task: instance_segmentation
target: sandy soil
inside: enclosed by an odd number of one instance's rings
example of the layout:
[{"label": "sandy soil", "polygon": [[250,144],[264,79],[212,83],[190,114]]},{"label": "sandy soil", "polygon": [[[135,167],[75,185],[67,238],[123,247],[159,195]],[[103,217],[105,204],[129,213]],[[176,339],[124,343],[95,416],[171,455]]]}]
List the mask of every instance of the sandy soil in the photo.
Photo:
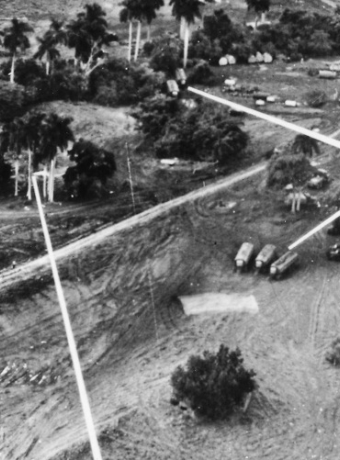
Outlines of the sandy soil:
[{"label": "sandy soil", "polygon": [[[253,241],[258,249],[265,243],[276,243],[281,250],[322,217],[315,212],[295,217],[279,212],[274,198],[261,192],[260,181],[248,181],[230,190],[189,201],[146,223],[128,227],[62,259],[59,264],[88,388],[105,458],[179,458],[226,458],[263,458],[337,458],[338,371],[325,365],[324,355],[337,333],[338,323],[337,265],[325,261],[324,252],[328,238],[322,233],[301,248],[301,267],[281,282],[271,282],[265,277],[257,277],[251,273],[240,276],[233,272],[233,257],[242,240]],[[22,282],[7,294],[2,289],[1,306],[1,409],[4,441],[0,452],[5,459],[31,458],[90,459],[86,436],[53,287],[44,269],[35,283]],[[198,424],[181,415],[169,405],[169,376],[174,367],[187,359],[188,354],[218,347],[221,342],[242,348],[247,365],[255,369],[260,387],[245,417],[220,425]],[[206,292],[254,294],[260,309],[258,316],[241,313],[186,317],[173,297]],[[226,211],[221,202],[237,202],[233,211]]]},{"label": "sandy soil", "polygon": [[[120,203],[114,198],[102,204],[52,206],[48,208],[50,229],[57,247],[74,240],[72,250],[60,249],[59,265],[104,459],[260,459],[337,459],[339,447],[339,371],[326,364],[324,356],[338,332],[340,323],[338,265],[326,261],[324,254],[332,239],[322,231],[299,249],[301,260],[299,268],[277,283],[251,272],[240,276],[233,272],[233,258],[242,241],[252,241],[258,250],[266,243],[276,243],[281,251],[331,211],[310,209],[296,216],[291,216],[274,195],[263,190],[263,176],[227,188],[202,191],[187,200],[181,199],[175,207],[163,205],[162,213],[149,209],[146,219],[137,216],[113,229],[109,225],[133,214],[128,190]],[[1,273],[0,310],[0,460],[89,460],[91,456],[56,296],[45,257],[18,271]],[[216,350],[221,343],[242,349],[246,365],[256,370],[259,387],[251,402],[247,413],[220,425],[195,421],[169,404],[171,373],[178,364],[183,364],[191,353],[200,353],[205,349]],[[288,70],[286,63],[267,69],[244,67],[220,70],[235,73],[249,83],[259,85],[264,90],[303,99],[305,89],[320,87],[331,94],[338,82],[321,82],[306,75],[306,63]],[[44,247],[35,210],[9,209],[7,203],[1,203],[1,244],[23,251],[23,261],[43,253]],[[260,307],[257,316],[244,312],[186,317],[176,297],[207,292],[253,295]],[[106,139],[108,126],[113,124],[124,136],[131,133],[123,113],[95,107],[85,108],[79,104],[74,126],[78,135],[86,133],[95,141]],[[329,104],[320,111],[278,109],[278,115],[308,127],[317,124],[324,133],[336,131],[339,113],[337,105]],[[292,138],[280,128],[269,129],[261,122],[246,118],[245,127],[252,135],[257,161],[274,146]],[[4,14],[12,15],[13,11],[39,15],[45,21],[50,13],[67,9],[68,14],[75,12],[79,2],[49,3],[50,10],[42,11],[41,4],[0,1]],[[156,168],[155,162],[134,162],[133,175],[145,187],[148,167]],[[140,210],[151,207],[156,202],[140,193]],[[328,168],[339,181],[338,160],[335,156]],[[173,184],[178,170],[164,172],[168,184]],[[160,194],[161,176],[148,189]],[[59,113],[70,113],[71,106],[56,104]],[[245,9],[235,5],[235,14],[244,15]],[[323,152],[333,158],[335,150],[323,148]],[[106,226],[100,233],[81,238]],[[93,115],[93,124],[89,123],[89,112]],[[122,167],[121,181],[127,172]]]}]

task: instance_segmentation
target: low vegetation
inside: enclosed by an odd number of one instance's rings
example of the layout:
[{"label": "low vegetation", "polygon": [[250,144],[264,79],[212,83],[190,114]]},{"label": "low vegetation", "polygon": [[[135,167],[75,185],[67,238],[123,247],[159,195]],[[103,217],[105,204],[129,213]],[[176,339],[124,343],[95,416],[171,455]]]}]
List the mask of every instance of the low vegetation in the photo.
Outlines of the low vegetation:
[{"label": "low vegetation", "polygon": [[332,343],[331,345],[331,349],[326,354],[326,360],[331,364],[339,368],[340,364],[340,338],[336,338]]},{"label": "low vegetation", "polygon": [[243,364],[243,359],[240,350],[231,351],[228,347],[221,345],[216,354],[206,351],[203,353],[203,357],[194,355],[189,358],[184,369],[181,365],[172,373],[171,380],[175,400],[187,403],[194,412],[198,415],[212,420],[225,419],[234,413],[243,403],[246,395],[252,392],[256,387],[254,376],[257,374],[252,370],[246,370]]}]

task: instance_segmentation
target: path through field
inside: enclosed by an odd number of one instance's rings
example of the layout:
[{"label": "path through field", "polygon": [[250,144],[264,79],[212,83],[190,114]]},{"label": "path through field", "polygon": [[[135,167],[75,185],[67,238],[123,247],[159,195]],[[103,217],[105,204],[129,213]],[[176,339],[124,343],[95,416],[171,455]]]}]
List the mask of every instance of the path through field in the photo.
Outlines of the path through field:
[{"label": "path through field", "polygon": [[[244,181],[233,188],[215,186],[209,193],[195,192],[190,200],[179,199],[178,204],[161,213],[156,208],[117,226],[120,230],[89,238],[83,243],[60,252],[58,260],[85,376],[105,458],[137,459],[267,458],[271,459],[338,458],[339,373],[325,363],[324,355],[340,329],[338,265],[325,262],[324,251],[329,241],[325,234],[320,234],[301,247],[301,267],[285,279],[277,283],[253,274],[237,275],[233,272],[233,258],[240,243],[246,240],[254,242],[257,249],[266,243],[277,243],[281,250],[314,224],[310,221],[266,218],[258,214],[259,197],[248,193]],[[4,441],[0,447],[0,458],[11,460],[28,459],[90,459],[85,428],[53,285],[46,269],[47,259],[40,260],[14,273],[18,281],[9,276],[3,277],[0,324],[0,398]],[[194,422],[180,415],[169,403],[170,394],[169,377],[176,365],[183,363],[191,353],[216,349],[222,342],[231,347],[240,346],[247,365],[256,370],[259,389],[251,403],[246,417],[228,424],[208,425]],[[176,296],[214,292],[254,294],[259,306],[259,314],[239,313],[185,317]]]}]

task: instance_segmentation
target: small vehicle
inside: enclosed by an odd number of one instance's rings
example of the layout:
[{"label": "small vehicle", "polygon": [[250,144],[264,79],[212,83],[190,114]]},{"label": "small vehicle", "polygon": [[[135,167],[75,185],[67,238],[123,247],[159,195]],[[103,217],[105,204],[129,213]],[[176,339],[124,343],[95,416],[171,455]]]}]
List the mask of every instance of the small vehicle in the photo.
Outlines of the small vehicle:
[{"label": "small vehicle", "polygon": [[276,246],[272,244],[266,244],[257,256],[255,260],[255,268],[257,272],[258,273],[267,269],[277,256],[276,251]]},{"label": "small vehicle", "polygon": [[240,272],[244,271],[248,268],[249,264],[254,252],[254,246],[253,244],[248,242],[244,242],[241,246],[235,258],[235,265],[236,271]]},{"label": "small vehicle", "polygon": [[184,69],[181,68],[176,70],[176,79],[179,84],[183,86],[186,84],[187,78],[186,74],[185,73]]},{"label": "small vehicle", "polygon": [[282,276],[284,274],[298,262],[298,254],[295,252],[288,251],[282,256],[270,265],[270,277],[273,279],[280,279]]},{"label": "small vehicle", "polygon": [[176,97],[178,96],[179,92],[179,88],[177,82],[174,80],[168,80],[167,83],[168,92],[169,92],[171,96]]},{"label": "small vehicle", "polygon": [[329,247],[326,253],[327,258],[332,261],[340,261],[340,244],[338,243]]}]

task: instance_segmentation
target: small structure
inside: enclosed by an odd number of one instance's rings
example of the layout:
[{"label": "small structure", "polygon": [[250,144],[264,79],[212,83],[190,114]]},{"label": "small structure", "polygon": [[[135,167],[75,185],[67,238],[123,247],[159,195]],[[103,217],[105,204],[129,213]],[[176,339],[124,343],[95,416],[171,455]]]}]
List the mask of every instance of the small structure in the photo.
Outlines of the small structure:
[{"label": "small structure", "polygon": [[224,57],[224,56],[220,58],[219,61],[219,66],[224,66],[228,65],[228,61],[226,57]]},{"label": "small structure", "polygon": [[236,63],[236,58],[232,55],[227,55],[225,56],[227,60],[229,65],[235,65]]},{"label": "small structure", "polygon": [[273,62],[273,58],[269,53],[265,52],[263,55],[264,63],[271,63]]},{"label": "small structure", "polygon": [[181,68],[176,70],[176,79],[179,84],[183,86],[186,84],[187,78],[186,74],[185,73],[184,69]]},{"label": "small structure", "polygon": [[249,64],[253,64],[257,63],[257,61],[256,56],[252,55],[248,58],[248,62]]},{"label": "small structure", "polygon": [[285,106],[294,107],[296,107],[300,105],[297,101],[291,100],[286,100],[284,103]]},{"label": "small structure", "polygon": [[248,242],[244,242],[241,246],[235,258],[235,267],[238,272],[244,271],[248,268],[249,264],[254,252],[254,246],[253,244]]},{"label": "small structure", "polygon": [[310,179],[307,184],[307,187],[311,189],[315,189],[317,190],[321,189],[328,183],[328,179],[325,176],[317,174],[317,175]]},{"label": "small structure", "polygon": [[326,253],[328,260],[335,261],[340,261],[340,244],[338,243],[329,247]]},{"label": "small structure", "polygon": [[262,53],[258,52],[256,54],[256,60],[258,63],[262,63],[264,60]]},{"label": "small structure", "polygon": [[289,269],[296,265],[298,261],[298,254],[295,252],[288,251],[282,256],[277,260],[271,264],[270,269],[270,277],[273,279],[280,279],[282,275],[286,273]]},{"label": "small structure", "polygon": [[255,268],[258,273],[267,269],[272,262],[274,261],[277,256],[276,250],[276,246],[272,244],[266,244],[257,256],[255,260]]},{"label": "small structure", "polygon": [[274,103],[280,101],[280,97],[275,95],[270,95],[272,96],[267,96],[266,101],[272,103]]},{"label": "small structure", "polygon": [[236,79],[234,78],[229,78],[224,81],[224,85],[228,86],[229,87],[235,86],[236,84]]},{"label": "small structure", "polygon": [[172,96],[177,97],[179,93],[179,88],[177,82],[174,80],[169,80],[168,79],[167,84],[168,91]]},{"label": "small structure", "polygon": [[330,79],[336,79],[337,77],[337,73],[336,71],[324,70],[319,70],[319,78]]}]

